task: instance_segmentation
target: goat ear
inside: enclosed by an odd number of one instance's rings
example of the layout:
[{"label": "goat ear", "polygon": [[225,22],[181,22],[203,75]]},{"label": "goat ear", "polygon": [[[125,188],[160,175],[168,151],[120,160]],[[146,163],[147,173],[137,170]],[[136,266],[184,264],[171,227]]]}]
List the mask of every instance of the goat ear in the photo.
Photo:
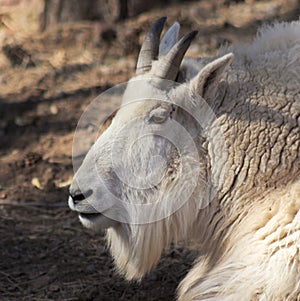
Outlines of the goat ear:
[{"label": "goat ear", "polygon": [[215,96],[219,82],[220,82],[227,68],[231,63],[234,56],[231,52],[209,63],[201,69],[197,76],[190,81],[190,87],[192,91],[201,96],[209,103],[212,102]]}]

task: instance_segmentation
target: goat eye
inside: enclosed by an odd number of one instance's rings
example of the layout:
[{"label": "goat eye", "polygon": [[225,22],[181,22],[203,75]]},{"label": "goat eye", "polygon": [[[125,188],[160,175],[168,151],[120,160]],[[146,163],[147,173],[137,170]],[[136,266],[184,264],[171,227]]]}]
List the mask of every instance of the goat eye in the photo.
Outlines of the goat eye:
[{"label": "goat eye", "polygon": [[166,121],[170,115],[169,115],[168,111],[158,108],[150,112],[150,113],[147,119],[148,122],[152,122],[155,123],[160,124]]},{"label": "goat eye", "polygon": [[152,115],[150,119],[148,120],[153,122],[156,123],[163,123],[165,120],[166,122],[167,116],[157,115]]}]

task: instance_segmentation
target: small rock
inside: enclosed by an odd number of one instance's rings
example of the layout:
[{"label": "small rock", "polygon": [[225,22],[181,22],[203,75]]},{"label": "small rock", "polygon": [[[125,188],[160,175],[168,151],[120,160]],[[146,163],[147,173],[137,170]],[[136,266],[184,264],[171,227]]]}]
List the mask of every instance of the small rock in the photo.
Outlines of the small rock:
[{"label": "small rock", "polygon": [[51,105],[50,107],[50,111],[52,115],[56,115],[58,113],[58,109],[56,105]]}]

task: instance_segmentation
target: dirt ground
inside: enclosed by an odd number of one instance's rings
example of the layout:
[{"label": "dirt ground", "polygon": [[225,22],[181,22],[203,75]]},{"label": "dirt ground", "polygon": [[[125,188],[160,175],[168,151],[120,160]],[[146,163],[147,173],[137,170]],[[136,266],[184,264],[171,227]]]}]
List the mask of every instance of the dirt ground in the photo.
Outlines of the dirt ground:
[{"label": "dirt ground", "polygon": [[[195,259],[196,252],[180,248],[173,248],[167,252],[158,265],[141,283],[127,283],[116,273],[103,236],[86,231],[80,224],[75,213],[67,208],[68,186],[73,176],[72,157],[72,142],[77,123],[86,106],[98,95],[106,89],[129,79],[134,73],[135,62],[142,39],[149,24],[163,13],[168,16],[168,26],[176,20],[182,24],[182,32],[198,29],[200,33],[188,53],[193,56],[207,56],[217,53],[217,49],[225,43],[238,43],[251,40],[260,24],[277,20],[295,20],[299,18],[300,2],[295,0],[249,1],[228,5],[223,1],[205,1],[187,2],[157,9],[117,24],[106,24],[86,22],[61,25],[42,34],[37,32],[36,0],[10,1],[0,0],[0,122],[0,301],[15,300],[140,300],[174,300],[177,286]],[[103,120],[113,105],[108,103],[103,108]]]}]

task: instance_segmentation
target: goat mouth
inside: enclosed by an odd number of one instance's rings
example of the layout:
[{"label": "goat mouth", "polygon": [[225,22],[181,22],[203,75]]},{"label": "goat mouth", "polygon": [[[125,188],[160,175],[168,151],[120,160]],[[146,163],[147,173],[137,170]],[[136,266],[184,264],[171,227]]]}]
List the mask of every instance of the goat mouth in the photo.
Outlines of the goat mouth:
[{"label": "goat mouth", "polygon": [[102,213],[94,213],[96,212],[90,213],[86,213],[82,212],[84,213],[79,213],[79,219],[82,224],[87,228],[98,231],[99,230],[103,231],[101,230],[107,229],[111,227],[116,227],[118,223],[117,221],[107,217]]},{"label": "goat mouth", "polygon": [[92,219],[103,215],[100,213],[81,213],[80,212],[79,217],[87,219]]}]

